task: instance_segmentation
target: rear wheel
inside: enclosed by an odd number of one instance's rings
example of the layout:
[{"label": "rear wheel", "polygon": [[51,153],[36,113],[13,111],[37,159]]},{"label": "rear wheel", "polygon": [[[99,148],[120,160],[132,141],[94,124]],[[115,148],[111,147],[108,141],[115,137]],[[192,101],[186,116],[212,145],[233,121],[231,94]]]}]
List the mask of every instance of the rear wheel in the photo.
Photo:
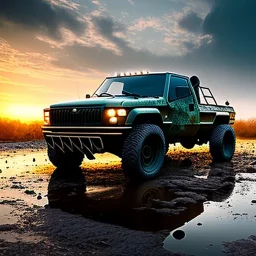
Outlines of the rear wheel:
[{"label": "rear wheel", "polygon": [[125,175],[131,178],[135,178],[143,180],[151,179],[157,176],[163,164],[164,160],[165,150],[166,152],[165,138],[163,132],[159,126],[151,124],[142,124],[135,127],[125,140],[123,147],[122,154],[122,164],[123,170]]},{"label": "rear wheel", "polygon": [[79,167],[81,164],[83,160],[84,156],[85,155],[80,152],[67,152],[63,153],[62,151],[57,148],[54,148],[48,147],[48,156],[53,165],[57,167]]},{"label": "rear wheel", "polygon": [[236,138],[235,133],[232,127],[228,125],[218,125],[213,131],[210,140],[210,152],[212,156],[214,161],[219,162],[226,162],[231,161],[232,158],[235,150]]}]

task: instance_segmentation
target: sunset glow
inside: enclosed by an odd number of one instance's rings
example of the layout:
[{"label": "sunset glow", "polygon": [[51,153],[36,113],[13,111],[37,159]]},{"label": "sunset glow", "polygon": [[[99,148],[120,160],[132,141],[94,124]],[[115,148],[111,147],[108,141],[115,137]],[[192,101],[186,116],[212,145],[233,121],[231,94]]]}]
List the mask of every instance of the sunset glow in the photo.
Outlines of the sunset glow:
[{"label": "sunset glow", "polygon": [[[33,4],[35,0],[17,1],[0,0],[0,117],[16,118],[23,121],[42,120],[42,109],[56,102],[84,99],[86,93],[92,94],[107,76],[131,70],[169,71],[189,76],[196,75],[200,78],[202,86],[210,87],[219,104],[223,104],[227,99],[235,109],[237,119],[255,117],[256,113],[254,76],[256,65],[256,54],[254,26],[256,19],[253,11],[256,4],[254,0],[244,1],[237,0],[231,1],[210,1],[186,0],[182,1],[170,0],[157,1],[151,0],[132,1],[124,0],[120,1],[104,0],[89,1],[85,0],[37,0],[37,4]],[[236,12],[241,18],[237,19]]]},{"label": "sunset glow", "polygon": [[42,120],[43,118],[43,109],[39,107],[36,107],[32,105],[10,105],[8,108],[7,106],[6,113],[3,115],[10,118],[11,119],[17,119],[21,120],[25,122],[31,121]]}]

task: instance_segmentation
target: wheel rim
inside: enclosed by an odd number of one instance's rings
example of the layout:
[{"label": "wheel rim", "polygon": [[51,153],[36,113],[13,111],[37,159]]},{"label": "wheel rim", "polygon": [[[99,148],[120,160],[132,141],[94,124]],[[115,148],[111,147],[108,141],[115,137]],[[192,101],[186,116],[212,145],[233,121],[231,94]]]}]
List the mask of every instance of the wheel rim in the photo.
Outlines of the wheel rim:
[{"label": "wheel rim", "polygon": [[146,173],[150,173],[155,172],[155,170],[159,165],[159,157],[161,157],[161,155],[164,155],[163,148],[163,144],[161,140],[158,136],[154,135],[150,136],[148,136],[144,141],[141,152],[141,163],[143,168]]},{"label": "wheel rim", "polygon": [[231,131],[227,131],[224,136],[223,139],[223,152],[225,156],[225,157],[229,158],[232,157],[232,156],[234,152],[234,137]]}]

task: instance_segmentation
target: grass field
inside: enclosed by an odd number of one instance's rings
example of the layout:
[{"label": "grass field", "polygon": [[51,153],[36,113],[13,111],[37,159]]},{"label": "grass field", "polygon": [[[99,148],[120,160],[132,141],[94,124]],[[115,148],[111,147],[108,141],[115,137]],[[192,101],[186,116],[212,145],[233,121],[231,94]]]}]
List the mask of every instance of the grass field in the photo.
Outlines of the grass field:
[{"label": "grass field", "polygon": [[41,130],[41,125],[44,123],[37,121],[28,123],[24,123],[18,120],[13,120],[5,118],[0,118],[0,141],[26,141],[30,140],[43,139],[42,131]]},{"label": "grass field", "polygon": [[[13,120],[5,118],[0,118],[0,141],[26,141],[31,140],[42,139],[43,137],[41,130],[41,125],[44,123],[37,121],[28,123],[24,123],[18,120]],[[256,138],[256,118],[252,118],[248,120],[236,120],[234,127],[235,131],[238,138]]]},{"label": "grass field", "polygon": [[237,137],[244,138],[256,138],[256,118],[250,118],[252,119],[244,120],[237,120],[234,125],[234,127]]}]

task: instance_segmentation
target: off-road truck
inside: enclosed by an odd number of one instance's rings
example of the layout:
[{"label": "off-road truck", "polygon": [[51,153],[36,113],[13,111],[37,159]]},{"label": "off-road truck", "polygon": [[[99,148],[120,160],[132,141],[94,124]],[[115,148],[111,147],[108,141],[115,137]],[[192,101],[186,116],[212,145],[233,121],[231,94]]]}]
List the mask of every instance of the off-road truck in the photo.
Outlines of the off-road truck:
[{"label": "off-road truck", "polygon": [[67,167],[71,169],[81,164],[85,155],[89,159],[94,159],[94,154],[99,153],[110,152],[122,158],[122,166],[124,174],[130,178],[143,179],[150,179],[157,176],[163,164],[165,155],[168,150],[169,144],[179,143],[187,149],[192,149],[196,144],[201,145],[208,142],[213,161],[230,161],[234,154],[236,138],[232,125],[235,120],[235,113],[233,107],[227,105],[218,105],[209,88],[200,86],[200,82],[197,76],[188,77],[168,72],[149,73],[144,71],[136,73],[122,73],[112,77],[107,77],[92,96],[88,95],[84,100],[53,104],[50,108],[44,109],[44,120],[43,133],[48,146],[48,155],[51,162],[57,167]]}]

